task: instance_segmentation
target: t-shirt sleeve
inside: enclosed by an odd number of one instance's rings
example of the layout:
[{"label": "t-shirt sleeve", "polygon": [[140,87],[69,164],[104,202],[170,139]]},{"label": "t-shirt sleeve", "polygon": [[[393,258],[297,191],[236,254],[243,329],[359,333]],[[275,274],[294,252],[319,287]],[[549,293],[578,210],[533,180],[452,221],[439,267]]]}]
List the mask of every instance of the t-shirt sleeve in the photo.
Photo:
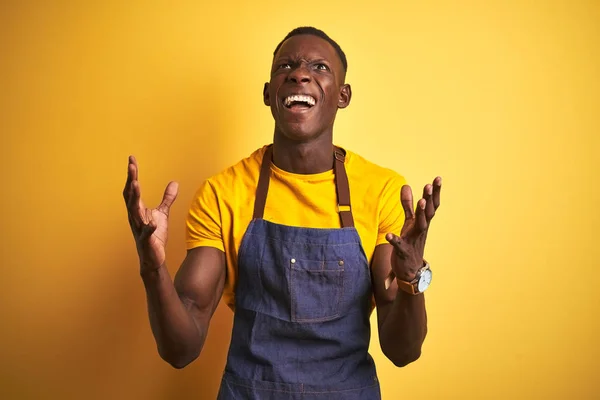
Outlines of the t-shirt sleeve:
[{"label": "t-shirt sleeve", "polygon": [[406,184],[405,178],[399,174],[395,174],[387,183],[383,189],[380,201],[380,215],[378,232],[376,245],[388,243],[385,237],[387,233],[392,233],[399,235],[405,220],[404,210],[400,201],[400,195],[402,186]]},{"label": "t-shirt sleeve", "polygon": [[220,209],[217,195],[215,190],[211,183],[207,179],[200,187],[197,191],[190,207],[186,220],[186,247],[188,250],[200,246],[209,246],[224,251],[224,246],[222,234]]}]

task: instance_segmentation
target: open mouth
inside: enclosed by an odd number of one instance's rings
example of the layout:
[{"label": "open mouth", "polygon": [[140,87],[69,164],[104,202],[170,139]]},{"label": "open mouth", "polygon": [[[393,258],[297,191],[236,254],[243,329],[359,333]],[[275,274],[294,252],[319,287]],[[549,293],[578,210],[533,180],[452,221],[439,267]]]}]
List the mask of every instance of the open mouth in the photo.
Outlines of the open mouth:
[{"label": "open mouth", "polygon": [[312,108],[316,103],[315,97],[308,95],[295,94],[297,95],[290,95],[283,99],[283,105],[287,108],[293,110],[304,110]]}]

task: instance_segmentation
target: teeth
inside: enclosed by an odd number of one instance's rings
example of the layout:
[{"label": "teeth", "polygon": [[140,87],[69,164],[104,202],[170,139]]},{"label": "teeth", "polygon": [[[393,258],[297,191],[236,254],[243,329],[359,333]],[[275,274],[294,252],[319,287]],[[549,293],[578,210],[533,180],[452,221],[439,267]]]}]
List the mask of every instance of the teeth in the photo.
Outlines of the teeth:
[{"label": "teeth", "polygon": [[292,95],[287,97],[286,97],[284,101],[285,106],[289,107],[290,106],[292,102],[304,102],[310,105],[310,106],[314,106],[316,102],[316,101],[312,96],[304,95]]}]

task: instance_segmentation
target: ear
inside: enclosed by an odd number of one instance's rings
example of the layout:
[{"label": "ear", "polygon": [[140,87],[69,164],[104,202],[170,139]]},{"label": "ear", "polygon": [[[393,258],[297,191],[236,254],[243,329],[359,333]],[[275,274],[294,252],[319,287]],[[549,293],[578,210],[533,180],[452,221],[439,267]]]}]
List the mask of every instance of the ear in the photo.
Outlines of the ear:
[{"label": "ear", "polygon": [[269,87],[269,83],[265,83],[263,91],[263,99],[264,103],[266,106],[270,106]]},{"label": "ear", "polygon": [[346,108],[350,103],[352,93],[350,84],[344,84],[341,88],[339,96],[338,104],[338,108]]}]

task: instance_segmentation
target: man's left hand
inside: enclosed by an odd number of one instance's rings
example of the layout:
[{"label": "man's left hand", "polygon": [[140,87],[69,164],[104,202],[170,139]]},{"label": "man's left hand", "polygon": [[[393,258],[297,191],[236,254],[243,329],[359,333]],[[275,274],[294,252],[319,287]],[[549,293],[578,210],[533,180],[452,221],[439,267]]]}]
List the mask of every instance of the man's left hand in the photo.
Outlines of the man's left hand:
[{"label": "man's left hand", "polygon": [[442,179],[439,176],[434,179],[433,184],[428,184],[424,187],[423,196],[418,202],[416,212],[414,211],[412,190],[409,185],[404,185],[401,190],[401,202],[405,215],[405,221],[399,237],[392,233],[387,233],[386,238],[390,244],[395,248],[391,255],[391,262],[392,270],[389,278],[393,278],[393,274],[399,279],[410,282],[415,278],[417,273],[423,266],[423,261],[424,249],[428,231],[431,221],[440,204],[440,196]]}]

